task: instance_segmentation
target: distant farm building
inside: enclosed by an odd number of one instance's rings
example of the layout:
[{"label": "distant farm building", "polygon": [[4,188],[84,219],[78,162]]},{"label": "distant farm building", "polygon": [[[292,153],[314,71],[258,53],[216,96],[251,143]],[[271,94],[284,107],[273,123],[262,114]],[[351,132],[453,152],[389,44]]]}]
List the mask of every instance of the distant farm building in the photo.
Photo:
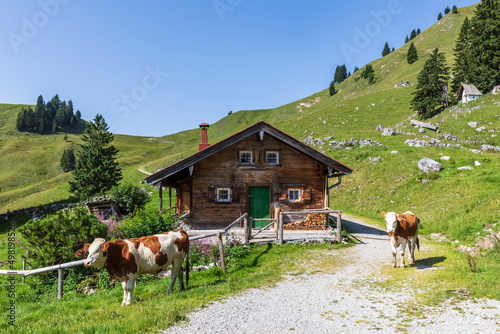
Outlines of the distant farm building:
[{"label": "distant farm building", "polygon": [[473,84],[466,83],[462,83],[458,95],[461,97],[462,103],[467,103],[478,98],[483,95]]},{"label": "distant farm building", "polygon": [[[156,185],[160,192],[160,204],[163,188],[170,188],[169,194],[174,188],[176,196],[175,212],[179,215],[185,214],[190,225],[200,228],[225,226],[243,214],[248,213],[250,217],[259,219],[275,217],[277,211],[298,212],[308,210],[323,210],[329,206],[329,192],[328,179],[335,177],[340,181],[341,176],[351,174],[352,169],[316,150],[265,122],[261,121],[213,145],[209,145],[207,133],[208,124],[202,124],[202,142],[197,153],[157,172],[145,178],[147,184]],[[254,222],[254,227],[259,227],[261,222]]]}]

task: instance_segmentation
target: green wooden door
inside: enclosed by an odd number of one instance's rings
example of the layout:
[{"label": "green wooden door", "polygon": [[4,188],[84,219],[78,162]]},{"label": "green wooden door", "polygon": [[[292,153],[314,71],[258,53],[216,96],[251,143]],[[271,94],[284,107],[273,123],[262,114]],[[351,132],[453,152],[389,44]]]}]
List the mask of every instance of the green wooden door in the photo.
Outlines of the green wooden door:
[{"label": "green wooden door", "polygon": [[[249,216],[253,218],[270,218],[270,187],[264,186],[253,186],[249,188]],[[262,228],[270,223],[267,221],[255,221],[252,223],[252,227]]]}]

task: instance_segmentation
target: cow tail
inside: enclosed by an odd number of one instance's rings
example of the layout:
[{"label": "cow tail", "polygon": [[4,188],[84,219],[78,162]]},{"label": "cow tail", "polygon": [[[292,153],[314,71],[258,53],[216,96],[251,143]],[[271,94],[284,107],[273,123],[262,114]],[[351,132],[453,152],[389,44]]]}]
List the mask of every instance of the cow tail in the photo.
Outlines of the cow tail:
[{"label": "cow tail", "polygon": [[190,265],[189,256],[189,252],[188,250],[186,257],[186,287],[188,286],[189,282],[189,277]]},{"label": "cow tail", "polygon": [[418,251],[419,249],[419,239],[417,235],[416,244]]}]

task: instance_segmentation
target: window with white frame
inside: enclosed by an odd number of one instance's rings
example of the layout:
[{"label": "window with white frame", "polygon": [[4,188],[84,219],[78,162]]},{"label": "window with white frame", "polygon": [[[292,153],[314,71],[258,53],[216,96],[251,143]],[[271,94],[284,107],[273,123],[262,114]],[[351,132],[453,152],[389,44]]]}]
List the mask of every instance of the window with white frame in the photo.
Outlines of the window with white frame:
[{"label": "window with white frame", "polygon": [[216,188],[216,201],[219,202],[231,202],[231,188]]},{"label": "window with white frame", "polygon": [[251,151],[240,151],[239,154],[239,164],[244,164],[249,165],[253,164],[253,152]]},{"label": "window with white frame", "polygon": [[288,201],[291,202],[300,202],[302,199],[302,189],[298,188],[289,188],[288,191]]},{"label": "window with white frame", "polygon": [[276,165],[280,164],[280,160],[279,153],[278,151],[266,151],[266,164],[272,165]]}]

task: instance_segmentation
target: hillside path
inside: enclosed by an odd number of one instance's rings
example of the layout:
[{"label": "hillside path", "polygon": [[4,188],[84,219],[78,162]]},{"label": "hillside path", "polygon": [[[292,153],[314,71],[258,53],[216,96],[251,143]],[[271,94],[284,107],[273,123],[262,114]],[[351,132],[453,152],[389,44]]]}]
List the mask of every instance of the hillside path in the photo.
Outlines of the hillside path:
[{"label": "hillside path", "polygon": [[[361,220],[344,214],[341,220],[347,225],[349,230],[358,241],[354,247],[330,252],[327,256],[341,256],[348,259],[347,263],[339,267],[331,273],[287,277],[286,280],[268,288],[248,290],[240,294],[214,303],[188,315],[190,321],[167,329],[164,333],[341,333],[399,333],[403,332],[414,333],[500,333],[500,324],[498,316],[500,312],[500,301],[482,299],[477,302],[463,301],[451,304],[445,303],[437,308],[423,307],[422,313],[425,317],[413,315],[401,311],[414,299],[413,289],[406,286],[390,293],[374,284],[379,281],[385,281],[379,270],[391,265],[392,257],[387,235],[384,231],[369,225]],[[416,256],[418,270],[434,270],[430,267],[418,266],[418,252]]]}]

